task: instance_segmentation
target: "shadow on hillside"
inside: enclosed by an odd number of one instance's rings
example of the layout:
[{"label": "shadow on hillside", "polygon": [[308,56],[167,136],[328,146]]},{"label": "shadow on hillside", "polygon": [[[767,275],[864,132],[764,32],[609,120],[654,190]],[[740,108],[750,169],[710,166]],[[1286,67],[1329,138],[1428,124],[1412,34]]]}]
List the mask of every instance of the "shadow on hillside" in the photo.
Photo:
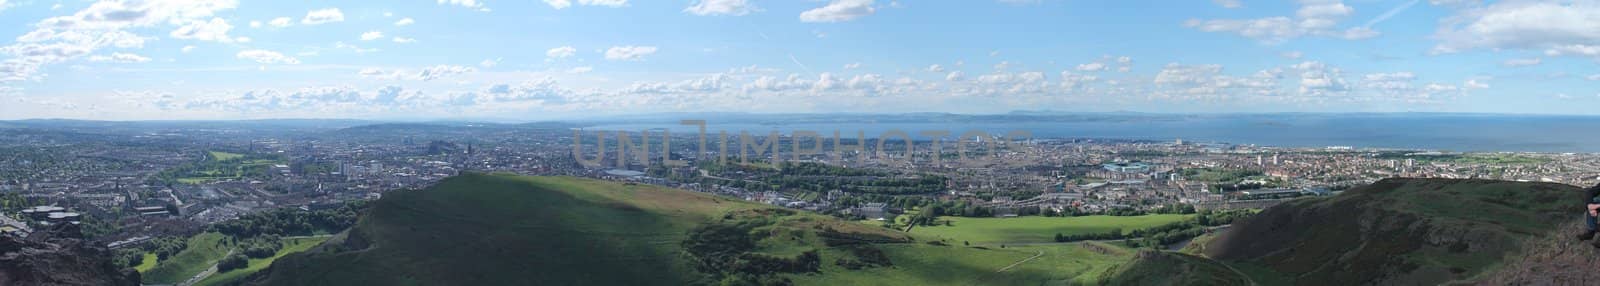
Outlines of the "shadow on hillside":
[{"label": "shadow on hillside", "polygon": [[1503,267],[1483,280],[1481,285],[1593,285],[1600,284],[1600,250],[1597,250],[1586,241],[1579,241],[1573,236],[1583,228],[1581,221],[1576,220],[1564,224],[1556,231],[1544,236],[1532,238],[1525,242],[1523,254],[1515,257],[1508,257]]}]

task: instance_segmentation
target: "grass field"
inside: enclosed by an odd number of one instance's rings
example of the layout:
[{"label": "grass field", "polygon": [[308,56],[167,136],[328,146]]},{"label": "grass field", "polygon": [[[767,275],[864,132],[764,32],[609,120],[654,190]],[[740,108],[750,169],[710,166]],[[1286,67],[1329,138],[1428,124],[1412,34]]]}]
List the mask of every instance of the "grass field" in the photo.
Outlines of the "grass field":
[{"label": "grass field", "polygon": [[212,160],[220,161],[224,161],[236,159],[244,157],[244,155],[242,154],[218,151],[208,151],[209,154]]},{"label": "grass field", "polygon": [[[966,247],[956,243],[931,244],[928,234],[910,234],[807,212],[783,209],[724,197],[646,185],[635,185],[579,178],[472,174],[449,178],[426,190],[390,192],[374,203],[353,229],[305,252],[282,256],[248,282],[259,285],[524,285],[643,285],[777,283],[772,280],[740,280],[742,275],[765,275],[761,279],[785,279],[798,285],[1074,285],[1098,283],[1109,270],[1132,259],[1132,252],[1096,243],[1069,243],[998,247]],[[1056,218],[1050,221],[981,219],[959,220],[951,227],[925,228],[1013,240],[1000,232],[1016,227],[1049,232],[1023,239],[1051,240],[1057,230],[1091,231],[1150,226],[1181,219],[1187,216]],[[749,271],[740,269],[791,269],[773,265],[812,265],[806,270]],[[800,261],[800,257],[812,257],[809,263]]]},{"label": "grass field", "polygon": [[304,251],[319,244],[328,239],[328,237],[310,237],[306,238],[293,238],[284,240],[284,247],[277,252],[274,256],[265,258],[251,258],[248,262],[247,267],[226,272],[218,273],[196,283],[195,285],[203,286],[220,285],[228,285],[228,283],[241,279],[260,270],[264,269],[271,264],[277,259],[289,254]]},{"label": "grass field", "polygon": [[[1101,254],[1084,249],[1079,243],[1000,248],[951,246],[938,246],[922,244],[879,245],[894,263],[893,267],[874,268],[852,271],[824,262],[823,274],[789,275],[797,285],[1092,285],[1108,269],[1129,260],[1130,256],[1122,253]],[[824,261],[834,254],[830,251],[824,253]],[[1000,272],[996,272],[1013,264],[1017,266]]]},{"label": "grass field", "polygon": [[567,177],[532,177],[472,174],[450,178],[427,190],[389,193],[375,203],[341,243],[369,242],[380,247],[357,252],[308,252],[279,259],[267,284],[286,285],[338,285],[342,282],[375,285],[432,285],[436,284],[485,285],[525,284],[532,280],[554,285],[591,284],[693,284],[704,280],[682,256],[680,244],[691,228],[732,210],[762,208],[767,206],[704,194],[644,185],[635,185]]},{"label": "grass field", "polygon": [[952,226],[920,226],[913,229],[913,233],[927,238],[947,240],[956,244],[967,242],[979,244],[1053,242],[1056,233],[1068,234],[1104,233],[1116,229],[1121,229],[1125,232],[1191,219],[1193,215],[1157,214],[1159,215],[1127,216],[1039,217],[1035,216],[1008,218],[987,218],[943,217],[939,219],[951,221]]},{"label": "grass field", "polygon": [[142,281],[147,284],[173,284],[181,282],[205,270],[222,258],[228,251],[228,246],[224,243],[225,236],[219,233],[207,232],[190,238],[185,249],[181,251],[147,271],[142,273]]},{"label": "grass field", "polygon": [[142,257],[141,263],[134,267],[137,272],[143,273],[153,268],[157,265],[157,261],[158,257],[155,253],[146,252]]}]

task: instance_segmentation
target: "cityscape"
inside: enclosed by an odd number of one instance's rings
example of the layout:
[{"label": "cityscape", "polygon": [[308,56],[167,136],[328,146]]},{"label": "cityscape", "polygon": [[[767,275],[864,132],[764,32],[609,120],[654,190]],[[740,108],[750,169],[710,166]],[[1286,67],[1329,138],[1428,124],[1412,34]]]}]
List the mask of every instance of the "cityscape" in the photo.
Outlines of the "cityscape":
[{"label": "cityscape", "polygon": [[1221,0],[1199,1],[615,0],[255,1],[231,0],[0,0],[0,286],[567,285],[1588,285],[1600,276],[1600,75],[1600,0]]}]

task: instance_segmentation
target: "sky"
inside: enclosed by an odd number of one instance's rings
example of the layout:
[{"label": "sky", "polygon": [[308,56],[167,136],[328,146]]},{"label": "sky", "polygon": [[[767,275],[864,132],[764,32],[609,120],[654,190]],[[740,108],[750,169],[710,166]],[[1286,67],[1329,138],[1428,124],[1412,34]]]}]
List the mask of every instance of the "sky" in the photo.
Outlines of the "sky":
[{"label": "sky", "polygon": [[945,112],[978,114],[1030,110],[1077,112],[1127,111],[1176,113],[1365,112],[1449,112],[1600,115],[1600,1],[1346,0],[1123,0],[1119,1],[1007,0],[922,1],[916,0],[705,0],[683,1],[595,0],[279,1],[192,0],[100,1],[0,0],[0,119],[59,118],[113,120],[311,118],[548,120],[662,112],[861,113]]}]

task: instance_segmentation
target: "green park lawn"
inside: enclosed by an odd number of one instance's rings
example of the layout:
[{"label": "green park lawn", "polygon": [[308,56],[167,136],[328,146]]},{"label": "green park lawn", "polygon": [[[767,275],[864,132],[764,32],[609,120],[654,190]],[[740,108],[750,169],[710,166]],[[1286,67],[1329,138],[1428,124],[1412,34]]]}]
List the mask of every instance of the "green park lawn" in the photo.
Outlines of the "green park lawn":
[{"label": "green park lawn", "polygon": [[309,237],[284,239],[284,246],[273,256],[265,258],[250,258],[246,268],[236,269],[230,271],[218,273],[196,283],[195,285],[205,286],[216,285],[228,285],[233,282],[246,277],[271,265],[273,261],[288,254],[295,253],[307,250],[330,238],[326,236],[320,237]]},{"label": "green park lawn", "polygon": [[219,151],[207,151],[213,160],[220,161],[226,161],[241,158],[245,156],[242,154],[234,153]]},{"label": "green park lawn", "polygon": [[220,233],[208,232],[193,237],[188,240],[186,248],[150,269],[142,273],[142,280],[148,284],[174,284],[179,283],[207,269],[226,255],[229,248],[224,241],[226,237]]},{"label": "green park lawn", "polygon": [[153,268],[157,265],[158,256],[155,253],[147,252],[143,254],[142,259],[140,264],[134,267],[137,272],[143,273]]},{"label": "green park lawn", "polygon": [[1030,216],[1010,218],[990,218],[940,217],[941,221],[947,220],[951,222],[951,226],[919,226],[913,229],[911,233],[932,239],[941,239],[953,244],[968,242],[975,244],[1023,243],[1054,242],[1054,236],[1058,233],[1065,235],[1077,234],[1102,233],[1116,229],[1120,229],[1126,232],[1138,229],[1148,228],[1189,219],[1194,215],[1156,214],[1137,216],[1104,216],[1050,217]]}]

